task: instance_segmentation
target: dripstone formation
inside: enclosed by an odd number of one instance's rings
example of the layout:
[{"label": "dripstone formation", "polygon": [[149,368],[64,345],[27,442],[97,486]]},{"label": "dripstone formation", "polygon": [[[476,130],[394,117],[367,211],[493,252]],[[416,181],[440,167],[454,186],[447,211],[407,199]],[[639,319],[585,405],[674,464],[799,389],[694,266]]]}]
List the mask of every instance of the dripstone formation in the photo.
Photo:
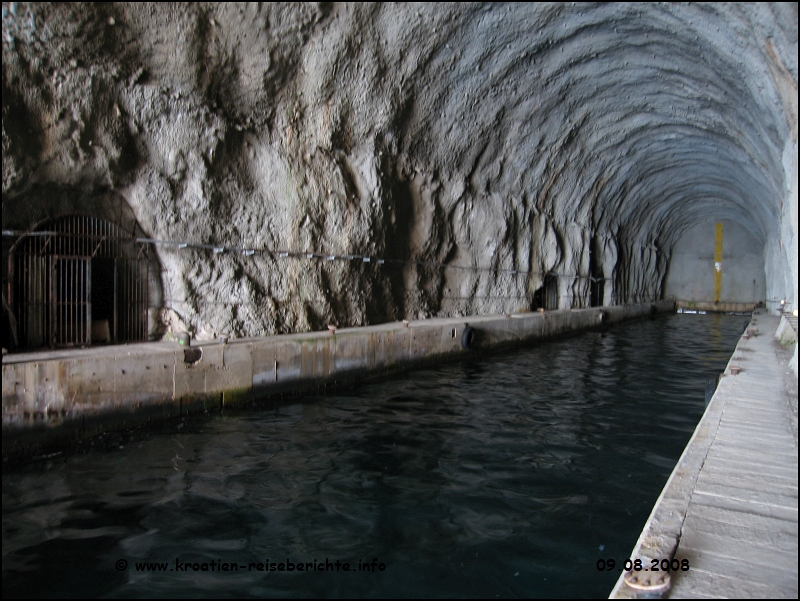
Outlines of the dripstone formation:
[{"label": "dripstone formation", "polygon": [[94,212],[96,217],[116,220],[124,212],[143,237],[264,250],[379,257],[388,261],[310,259],[156,246],[161,275],[152,315],[152,336],[189,328],[197,337],[252,336],[425,317],[507,312],[534,309],[549,273],[559,308],[589,306],[593,281],[604,305],[660,299],[673,248],[683,232],[700,221],[727,218],[745,226],[764,246],[767,295],[797,307],[797,4],[445,4],[95,4],[3,3],[3,218],[4,228],[27,229],[58,214]]}]

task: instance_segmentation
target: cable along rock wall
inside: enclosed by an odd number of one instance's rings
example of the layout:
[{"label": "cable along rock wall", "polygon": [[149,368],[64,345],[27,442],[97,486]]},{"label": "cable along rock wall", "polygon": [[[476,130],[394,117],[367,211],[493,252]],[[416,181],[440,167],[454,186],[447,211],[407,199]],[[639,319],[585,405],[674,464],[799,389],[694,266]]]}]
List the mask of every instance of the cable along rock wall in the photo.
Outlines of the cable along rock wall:
[{"label": "cable along rock wall", "polygon": [[[519,311],[538,305],[547,273],[559,308],[659,299],[673,244],[693,222],[720,217],[742,223],[766,248],[767,295],[786,298],[797,307],[797,4],[401,5],[321,4],[3,4],[3,226],[24,228],[98,193],[113,190],[151,238],[250,248],[362,255],[451,266],[298,259],[158,246],[164,297],[157,333],[189,327],[199,337],[261,335],[423,317]],[[590,276],[604,283],[593,291]]]}]

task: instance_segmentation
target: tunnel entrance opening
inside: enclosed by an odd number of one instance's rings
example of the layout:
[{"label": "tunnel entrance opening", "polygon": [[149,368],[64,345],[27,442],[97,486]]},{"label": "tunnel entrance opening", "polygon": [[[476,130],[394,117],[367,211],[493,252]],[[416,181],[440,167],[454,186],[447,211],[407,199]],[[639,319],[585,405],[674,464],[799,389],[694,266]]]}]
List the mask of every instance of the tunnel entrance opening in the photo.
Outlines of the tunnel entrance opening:
[{"label": "tunnel entrance opening", "polygon": [[99,342],[110,343],[142,341],[147,339],[148,279],[148,246],[137,243],[135,237],[114,223],[88,216],[74,215],[54,220],[21,237],[10,249],[8,257],[9,281],[9,304],[14,316],[15,338],[19,348],[26,349],[86,346]]},{"label": "tunnel entrance opening", "polygon": [[602,306],[604,299],[604,287],[605,281],[602,268],[597,259],[594,249],[597,242],[594,240],[589,246],[590,287],[590,307]]},{"label": "tunnel entrance opening", "polygon": [[534,292],[533,299],[533,310],[543,309],[546,310],[554,310],[558,309],[558,276],[555,274],[547,274],[544,279],[543,285]]},{"label": "tunnel entrance opening", "polygon": [[590,296],[591,307],[603,306],[604,290],[604,279],[593,276],[591,281]]},{"label": "tunnel entrance opening", "polygon": [[590,278],[590,306],[595,307],[602,306],[604,301],[604,291],[605,279],[603,276],[602,270],[595,264],[591,255],[590,256],[590,269],[591,273]]}]

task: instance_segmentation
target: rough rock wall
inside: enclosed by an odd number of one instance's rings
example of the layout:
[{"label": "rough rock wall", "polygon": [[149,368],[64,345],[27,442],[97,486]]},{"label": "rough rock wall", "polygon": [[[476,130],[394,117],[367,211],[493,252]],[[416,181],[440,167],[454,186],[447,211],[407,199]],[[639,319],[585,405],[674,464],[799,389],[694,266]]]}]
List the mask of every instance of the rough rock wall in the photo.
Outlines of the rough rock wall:
[{"label": "rough rock wall", "polygon": [[766,247],[767,291],[796,299],[797,5],[517,4],[513,5],[211,4],[93,4],[3,3],[3,227],[27,227],[72,202],[110,191],[131,208],[143,231],[152,238],[260,249],[360,255],[430,263],[434,265],[284,258],[269,253],[241,254],[158,247],[164,296],[163,327],[192,328],[201,339],[219,334],[254,335],[427,316],[513,311],[534,306],[546,273],[557,273],[558,305],[580,307],[590,303],[590,276],[604,279],[603,301],[620,303],[659,298],[673,245],[687,227],[704,218],[727,218],[745,225]]}]

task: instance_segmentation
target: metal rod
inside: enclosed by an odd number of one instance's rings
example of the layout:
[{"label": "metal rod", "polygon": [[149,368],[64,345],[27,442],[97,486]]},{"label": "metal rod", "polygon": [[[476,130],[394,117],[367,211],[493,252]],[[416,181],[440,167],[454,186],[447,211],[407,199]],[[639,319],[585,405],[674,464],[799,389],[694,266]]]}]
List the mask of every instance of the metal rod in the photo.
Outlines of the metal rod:
[{"label": "metal rod", "polygon": [[[30,305],[24,308],[25,318],[25,337],[28,344],[35,342],[37,347],[44,343],[45,333],[45,324],[41,322],[44,318],[44,310],[39,311],[34,310],[32,314]],[[40,262],[32,255],[25,255],[25,287],[26,289],[25,300],[34,300],[38,303],[42,302],[38,299],[44,300],[44,290],[39,290],[39,274],[37,273]],[[36,314],[41,312],[41,317]]]},{"label": "metal rod", "polygon": [[56,257],[51,260],[50,285],[50,312],[51,310],[50,323],[51,329],[49,333],[50,340],[49,341],[52,346],[55,343],[57,331],[57,323],[58,318],[57,311],[57,287],[58,285],[56,272],[58,264],[58,258]]},{"label": "metal rod", "polygon": [[141,340],[141,324],[142,320],[141,309],[141,270],[139,261],[137,260],[135,265],[136,283],[136,333],[136,338]]},{"label": "metal rod", "polygon": [[[35,294],[34,287],[34,283],[32,279],[32,274],[34,266],[34,257],[30,255],[25,255],[25,266],[23,274],[25,279],[25,284],[27,297],[30,298]],[[31,338],[33,338],[30,331],[33,319],[30,313],[31,309],[30,305],[26,306],[22,305],[22,311],[24,314],[26,341],[32,342]]]},{"label": "metal rod", "polygon": [[59,308],[60,316],[59,314],[60,324],[59,333],[61,337],[56,341],[59,343],[63,342],[65,322],[64,321],[64,312],[66,308],[62,298],[64,290],[64,273],[68,273],[68,259],[64,259],[57,265],[58,273],[57,294],[59,294],[56,300],[57,305]]},{"label": "metal rod", "polygon": [[[77,299],[77,288],[75,263],[74,259],[68,260],[67,284],[69,288],[69,301],[67,305],[67,334],[63,342],[67,343],[75,341],[75,332],[77,324],[75,323],[76,315],[74,315],[74,310]],[[74,243],[73,250],[78,245]]]},{"label": "metal rod", "polygon": [[[83,325],[82,312],[82,302],[84,299],[84,281],[82,265],[83,261],[76,258],[74,261],[74,267],[76,275],[77,284],[75,287],[75,304],[73,309],[75,314],[74,337],[75,344],[77,344],[83,339],[82,330]],[[82,219],[81,221],[86,221]]]},{"label": "metal rod", "polygon": [[128,264],[127,280],[128,290],[127,298],[128,300],[128,335],[129,339],[133,339],[135,335],[134,310],[134,302],[135,302],[133,286],[133,271],[131,268],[131,262],[129,259]]},{"label": "metal rod", "polygon": [[120,318],[120,342],[124,342],[127,341],[127,330],[126,307],[126,292],[125,269],[125,263],[124,259],[119,259],[120,271],[119,275],[120,289],[120,311],[121,309]]},{"label": "metal rod", "polygon": [[[37,276],[40,278],[39,285],[40,289],[36,295],[39,316],[34,325],[30,323],[34,320],[29,317],[30,305],[26,307],[24,301],[25,297],[18,298],[15,305],[19,307],[18,315],[20,315],[21,323],[19,324],[20,332],[24,332],[24,337],[20,335],[20,343],[28,346],[32,343],[30,331],[32,325],[38,332],[39,345],[43,344],[46,339],[46,324],[45,320],[46,308],[44,304],[46,301],[46,292],[44,289],[44,274]],[[30,272],[27,266],[31,260],[31,255],[26,255],[24,261],[19,262],[21,273],[17,275],[26,277],[24,289],[31,290],[30,276]],[[40,268],[47,260],[39,258],[38,262]],[[23,289],[21,285],[19,289]]]},{"label": "metal rod", "polygon": [[127,284],[128,288],[127,299],[129,300],[128,305],[128,338],[131,339],[134,337],[135,328],[134,330],[133,309],[133,292],[132,271],[130,261],[127,275]]},{"label": "metal rod", "polygon": [[60,309],[58,302],[59,286],[59,280],[60,267],[59,260],[55,259],[53,267],[53,296],[54,322],[54,331],[53,329],[54,342],[58,342],[58,330],[60,317],[58,313]]},{"label": "metal rod", "polygon": [[66,268],[66,277],[61,277],[61,289],[66,300],[64,304],[64,317],[66,324],[66,330],[61,342],[66,344],[72,337],[72,307],[72,292],[69,288],[69,284],[72,274],[72,262],[68,259],[64,259],[64,265]]},{"label": "metal rod", "polygon": [[118,266],[117,273],[118,292],[117,301],[117,305],[119,309],[119,342],[126,342],[125,323],[125,308],[124,304],[125,300],[124,269],[124,259],[118,258],[116,262]]},{"label": "metal rod", "polygon": [[143,327],[143,339],[148,341],[149,337],[149,262],[146,258],[143,269],[143,275],[145,283],[144,296],[145,308],[144,306],[145,316],[145,323]]},{"label": "metal rod", "polygon": [[22,320],[22,329],[25,333],[25,343],[27,344],[31,335],[29,331],[32,319],[30,317],[30,307],[25,301],[31,298],[31,292],[33,288],[33,283],[31,280],[31,275],[32,259],[31,255],[23,255],[22,266],[20,277],[23,281],[23,292],[20,299],[20,316]]},{"label": "metal rod", "polygon": [[92,308],[91,297],[92,290],[91,285],[91,260],[86,260],[84,267],[85,273],[84,277],[86,282],[86,300],[84,316],[85,322],[85,344],[90,345],[92,341],[91,339],[92,319],[91,312]]},{"label": "metal rod", "polygon": [[23,291],[21,298],[16,304],[20,321],[19,327],[20,333],[20,338],[21,344],[26,344],[28,340],[28,328],[29,322],[28,315],[29,307],[26,307],[23,300],[31,288],[28,265],[30,260],[28,255],[23,255],[18,262],[20,265],[19,273],[15,281],[19,282],[21,291]]},{"label": "metal rod", "polygon": [[68,294],[65,305],[65,317],[66,325],[64,338],[62,339],[62,343],[67,343],[72,337],[72,317],[71,313],[73,296],[72,267],[72,261],[68,259],[65,260],[66,273],[66,277],[61,279],[65,281]]},{"label": "metal rod", "polygon": [[[24,283],[27,298],[31,298],[32,284],[30,277],[32,256],[30,255],[24,255],[24,269],[21,275],[25,278]],[[25,338],[27,344],[29,341],[30,334],[28,330],[28,326],[30,322],[29,316],[30,306],[26,307],[21,301],[20,306],[22,316],[22,320],[25,325]]]},{"label": "metal rod", "polygon": [[118,261],[116,257],[112,260],[114,261],[113,278],[113,329],[114,327],[113,336],[114,343],[119,343],[118,328],[118,283],[117,285]]},{"label": "metal rod", "polygon": [[[9,307],[11,307],[14,315],[19,319],[20,314],[15,305],[15,298],[13,294],[15,278],[15,271],[13,267],[13,263],[11,253],[9,253],[7,260],[7,264],[9,276],[7,283],[7,293],[6,298],[8,299]],[[17,335],[16,342],[19,343],[20,327],[18,322],[15,330]],[[12,329],[13,327],[13,320],[12,322]]]},{"label": "metal rod", "polygon": [[75,264],[80,280],[80,284],[77,288],[76,293],[76,305],[75,309],[76,315],[76,342],[84,339],[85,332],[84,315],[84,303],[86,300],[85,261],[76,258]]},{"label": "metal rod", "polygon": [[[62,284],[66,287],[67,294],[65,303],[62,303],[62,312],[64,316],[63,320],[64,326],[60,342],[63,343],[67,341],[69,337],[69,301],[71,298],[71,291],[69,279],[69,268],[70,266],[69,259],[64,259],[63,263],[64,267],[61,279]],[[59,298],[58,301],[63,300]]]},{"label": "metal rod", "polygon": [[84,313],[85,289],[86,284],[85,279],[85,261],[76,258],[75,265],[80,282],[76,290],[76,305],[75,309],[76,315],[76,343],[84,338],[85,327],[83,315]]},{"label": "metal rod", "polygon": [[82,325],[81,312],[83,296],[83,281],[81,265],[82,261],[76,258],[73,262],[75,275],[74,295],[75,299],[73,310],[75,316],[73,330],[73,340],[76,345],[82,339],[81,330]]},{"label": "metal rod", "polygon": [[[66,308],[67,324],[66,336],[62,342],[67,343],[74,341],[75,337],[74,333],[75,325],[74,307],[76,299],[76,295],[75,268],[74,260],[67,259],[67,276],[66,281],[69,292],[69,296]],[[76,244],[74,242],[72,246],[74,252]]]},{"label": "metal rod", "polygon": [[148,322],[147,303],[147,269],[146,271],[147,263],[144,261],[140,261],[139,278],[141,289],[141,306],[140,311],[142,323],[140,330],[140,339],[147,340],[147,326]]},{"label": "metal rod", "polygon": [[69,333],[67,337],[64,341],[66,343],[76,343],[78,338],[78,315],[77,308],[79,297],[79,276],[77,266],[77,261],[73,259],[70,262],[69,282],[71,294],[71,301],[68,306],[69,314]]},{"label": "metal rod", "polygon": [[[84,284],[83,261],[80,259],[75,259],[75,273],[77,277],[78,284],[75,288],[75,344],[78,344],[83,338],[83,320],[82,316],[83,310]],[[81,221],[85,221],[83,218]]]},{"label": "metal rod", "polygon": [[[47,300],[45,284],[46,282],[46,259],[43,257],[38,257],[38,271],[42,271],[38,276],[38,289],[36,301],[38,314],[35,327],[38,331],[38,337],[40,341],[40,345],[45,343],[46,337],[46,321],[47,309],[46,304]],[[29,335],[30,325],[27,315],[29,308],[23,308],[23,298],[20,294],[15,300],[15,306],[19,308],[17,314],[19,332],[19,345],[30,345]],[[22,262],[15,261],[14,265],[15,269],[22,269]],[[19,292],[21,293],[23,289],[20,285]],[[19,273],[15,279],[16,282],[19,275]],[[25,312],[25,318],[21,317]],[[24,332],[24,339],[21,334]],[[26,323],[22,323],[23,319]]]},{"label": "metal rod", "polygon": [[87,339],[88,311],[91,304],[91,299],[90,295],[91,289],[91,285],[89,277],[90,273],[90,258],[83,261],[82,269],[84,282],[83,285],[83,302],[80,308],[80,310],[82,317],[82,331],[81,335],[84,341],[84,344],[88,344],[91,339]]},{"label": "metal rod", "polygon": [[138,260],[134,263],[135,287],[135,303],[134,307],[135,315],[135,335],[136,339],[140,339],[141,333],[140,294],[140,276],[139,278],[140,270]]}]

